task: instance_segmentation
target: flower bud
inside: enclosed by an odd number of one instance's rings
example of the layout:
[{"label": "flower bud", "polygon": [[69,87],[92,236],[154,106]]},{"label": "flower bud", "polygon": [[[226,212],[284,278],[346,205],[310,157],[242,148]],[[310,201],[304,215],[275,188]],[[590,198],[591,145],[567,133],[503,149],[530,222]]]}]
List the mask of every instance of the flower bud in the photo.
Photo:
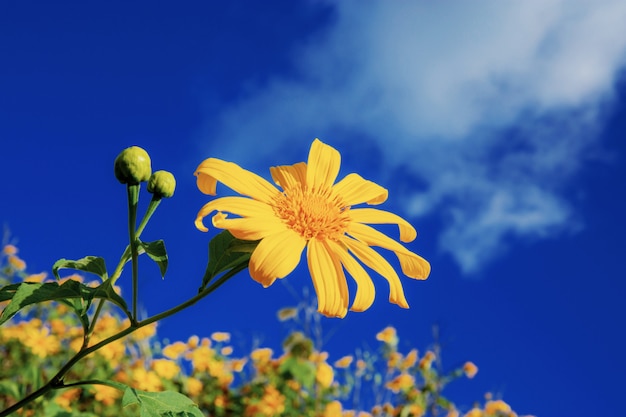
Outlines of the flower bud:
[{"label": "flower bud", "polygon": [[150,158],[147,152],[143,149],[135,145],[124,150],[116,157],[115,161],[114,172],[117,179],[123,184],[136,185],[149,179],[152,172]]},{"label": "flower bud", "polygon": [[176,186],[176,182],[174,176],[170,172],[166,171],[160,170],[151,175],[148,181],[147,190],[151,193],[155,194],[155,197],[163,197],[168,198],[173,196]]}]

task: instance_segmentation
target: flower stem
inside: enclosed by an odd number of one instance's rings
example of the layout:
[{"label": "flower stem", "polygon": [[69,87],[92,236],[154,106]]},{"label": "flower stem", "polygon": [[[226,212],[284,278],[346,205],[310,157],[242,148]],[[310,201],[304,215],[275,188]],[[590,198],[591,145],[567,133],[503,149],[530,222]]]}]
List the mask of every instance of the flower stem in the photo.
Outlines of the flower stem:
[{"label": "flower stem", "polygon": [[128,218],[129,222],[128,226],[129,234],[129,243],[131,255],[132,267],[132,314],[131,321],[137,323],[138,286],[138,255],[136,229],[136,219],[139,189],[139,185],[127,185],[128,199]]}]

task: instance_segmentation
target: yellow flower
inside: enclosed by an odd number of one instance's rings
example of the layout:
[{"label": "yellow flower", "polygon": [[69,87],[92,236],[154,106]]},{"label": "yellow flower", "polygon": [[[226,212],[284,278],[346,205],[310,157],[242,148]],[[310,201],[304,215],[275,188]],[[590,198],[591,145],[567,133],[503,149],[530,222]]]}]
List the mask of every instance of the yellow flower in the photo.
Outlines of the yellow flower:
[{"label": "yellow flower", "polygon": [[325,362],[322,362],[317,365],[316,377],[316,381],[320,384],[321,387],[326,388],[330,387],[333,381],[334,377],[334,372],[332,367]]},{"label": "yellow flower", "polygon": [[155,359],[152,363],[152,369],[161,377],[169,380],[173,378],[177,375],[180,374],[181,370],[179,366],[174,362],[170,360],[166,359]]},{"label": "yellow flower", "polygon": [[215,332],[211,334],[211,339],[216,342],[227,342],[229,341],[231,336],[230,333],[224,332]]},{"label": "yellow flower", "polygon": [[323,417],[340,417],[342,414],[342,405],[339,401],[335,400],[333,400],[326,405],[323,413]]},{"label": "yellow flower", "polygon": [[478,370],[477,366],[472,362],[467,361],[463,366],[463,372],[465,373],[466,377],[471,379],[472,378],[477,374]]},{"label": "yellow flower", "polygon": [[335,368],[347,368],[352,363],[354,358],[350,355],[348,355],[341,358],[334,363]]},{"label": "yellow flower", "polygon": [[226,346],[222,348],[221,349],[220,351],[221,355],[226,356],[231,355],[233,351],[233,347],[231,346]]},{"label": "yellow flower", "polygon": [[265,387],[263,396],[260,401],[254,401],[246,407],[245,414],[246,417],[254,417],[265,416],[270,417],[282,414],[285,410],[285,397],[274,387],[270,385]]},{"label": "yellow flower", "polygon": [[119,390],[110,386],[97,384],[92,386],[95,391],[95,397],[96,401],[100,402],[106,406],[110,406],[114,404],[117,399],[121,397],[122,392]]},{"label": "yellow flower", "polygon": [[418,356],[418,353],[416,349],[412,349],[401,362],[400,367],[401,369],[406,370],[412,367],[416,364]]},{"label": "yellow flower", "polygon": [[203,389],[203,385],[202,381],[198,379],[193,377],[189,377],[188,379],[187,377],[187,390],[188,394],[192,396],[196,396],[200,394],[201,393]]},{"label": "yellow flower", "polygon": [[78,399],[82,390],[79,388],[72,388],[66,390],[61,394],[55,398],[55,402],[60,406],[67,411],[71,411],[72,409],[71,405]]},{"label": "yellow flower", "polygon": [[424,356],[420,361],[418,366],[422,369],[426,369],[426,370],[430,369],[433,361],[435,360],[436,356],[433,351],[427,351]]},{"label": "yellow flower", "polygon": [[473,408],[465,414],[464,415],[463,417],[482,417],[483,415],[481,410],[480,409],[480,408],[475,407]]},{"label": "yellow flower", "polygon": [[387,344],[397,344],[397,337],[395,328],[389,326],[376,334],[376,339],[383,342]]},{"label": "yellow flower", "polygon": [[179,341],[172,344],[168,345],[164,347],[162,352],[164,356],[170,359],[176,360],[184,353],[187,351],[187,344]]},{"label": "yellow flower", "polygon": [[[368,273],[355,258],[384,277],[390,284],[390,302],[408,308],[400,279],[391,265],[369,246],[377,246],[393,251],[399,260],[403,273],[411,278],[426,279],[430,271],[429,263],[400,244],[367,224],[396,224],[399,228],[401,242],[412,242],[418,233],[407,221],[392,213],[372,208],[352,208],[360,203],[379,204],[387,199],[387,190],[353,173],[335,183],[340,168],[340,154],[333,148],[316,139],[311,146],[308,162],[270,168],[272,178],[282,191],[261,177],[232,163],[213,158],[203,161],[195,172],[198,187],[204,194],[215,195],[218,180],[243,196],[232,196],[215,199],[202,207],[197,216],[195,224],[199,230],[207,231],[202,219],[217,210],[211,221],[214,227],[228,230],[237,238],[245,240],[261,240],[250,258],[249,269],[252,278],[268,288],[277,278],[283,278],[293,271],[300,261],[303,250],[307,247],[307,262],[318,298],[318,311],[326,316],[343,317],[347,312],[349,298],[344,269],[357,281],[357,291],[351,310],[364,312],[374,301],[375,289]],[[241,217],[228,219],[225,211]]]},{"label": "yellow flower", "polygon": [[17,247],[11,244],[8,244],[4,246],[2,252],[6,255],[13,255],[17,254],[18,250]]},{"label": "yellow flower", "polygon": [[9,255],[8,257],[8,261],[9,263],[15,270],[22,271],[26,269],[26,263],[22,259],[17,256],[13,255]]},{"label": "yellow flower", "polygon": [[498,412],[507,414],[511,412],[511,408],[507,403],[501,400],[491,400],[486,403],[484,409],[485,413],[490,415],[494,415]]},{"label": "yellow flower", "polygon": [[270,360],[273,354],[273,350],[269,348],[260,348],[253,350],[250,355],[251,359],[256,362],[266,362]]},{"label": "yellow flower", "polygon": [[27,282],[40,283],[44,282],[47,277],[47,273],[43,272],[40,272],[42,273],[28,275],[25,279],[24,277],[24,282]]},{"label": "yellow flower", "polygon": [[406,390],[414,386],[415,381],[413,376],[405,373],[399,375],[391,381],[384,386],[389,389],[395,393]]}]

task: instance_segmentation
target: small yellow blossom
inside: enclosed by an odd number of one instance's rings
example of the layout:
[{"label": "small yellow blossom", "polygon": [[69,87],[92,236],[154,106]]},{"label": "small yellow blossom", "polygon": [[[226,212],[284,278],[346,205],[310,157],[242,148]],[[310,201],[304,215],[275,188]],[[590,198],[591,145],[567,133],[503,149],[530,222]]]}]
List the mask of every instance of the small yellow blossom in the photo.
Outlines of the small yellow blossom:
[{"label": "small yellow blossom", "polygon": [[340,369],[349,367],[353,361],[354,360],[353,356],[349,355],[347,355],[337,360],[334,364],[335,367]]},{"label": "small yellow blossom", "polygon": [[26,263],[20,258],[15,255],[9,255],[8,258],[8,262],[12,268],[13,268],[18,271],[22,271],[26,269]]},{"label": "small yellow blossom", "polygon": [[332,367],[325,362],[317,364],[316,376],[316,380],[321,387],[326,388],[330,387],[333,381],[334,377],[334,372]]},{"label": "small yellow blossom", "polygon": [[413,376],[405,373],[402,373],[392,380],[387,383],[385,387],[391,390],[392,392],[397,393],[401,391],[407,390],[415,385],[415,381]]},{"label": "small yellow blossom", "polygon": [[323,417],[340,417],[342,414],[342,405],[339,401],[335,400],[330,402],[326,405],[324,410]]},{"label": "small yellow blossom", "polygon": [[472,378],[477,374],[478,370],[477,366],[472,362],[467,361],[463,366],[463,372],[465,373],[466,377],[471,379]]},{"label": "small yellow blossom", "polygon": [[233,347],[231,346],[226,346],[222,348],[221,347],[220,353],[224,356],[228,356],[232,354],[233,352]]},{"label": "small yellow blossom", "polygon": [[211,363],[215,361],[215,352],[210,348],[206,346],[199,346],[192,351],[186,354],[186,359],[191,360],[192,364],[194,370],[198,372],[204,372],[208,371]]},{"label": "small yellow blossom", "polygon": [[285,397],[272,385],[265,386],[263,397],[259,400],[252,401],[245,409],[245,417],[271,417],[279,415],[285,411]]},{"label": "small yellow blossom", "polygon": [[419,367],[426,370],[431,368],[432,364],[432,363],[436,357],[433,351],[427,351],[424,356],[420,361],[419,363]]},{"label": "small yellow blossom", "polygon": [[202,381],[196,378],[192,377],[188,377],[186,381],[187,385],[187,390],[188,394],[192,396],[195,396],[199,395],[202,391],[204,387]]},{"label": "small yellow blossom", "polygon": [[226,342],[230,341],[231,336],[230,333],[224,332],[215,332],[211,334],[211,339],[216,342]]},{"label": "small yellow blossom", "polygon": [[163,386],[160,377],[156,373],[152,371],[148,371],[142,367],[137,367],[133,369],[131,378],[132,380],[131,384],[134,388],[146,391],[159,391],[163,389]]},{"label": "small yellow blossom", "polygon": [[418,356],[418,353],[416,349],[412,349],[401,362],[400,367],[402,370],[406,370],[412,367],[416,364]]},{"label": "small yellow blossom", "polygon": [[156,333],[157,322],[155,322],[148,325],[142,327],[133,332],[132,335],[134,339],[139,341],[144,340],[146,340],[154,336]]},{"label": "small yellow blossom", "polygon": [[230,362],[232,371],[234,372],[241,372],[247,362],[247,358],[243,358],[241,359],[232,359]]},{"label": "small yellow blossom", "polygon": [[72,405],[79,397],[82,391],[80,388],[72,388],[64,391],[58,396],[54,400],[57,404],[67,411],[72,411]]},{"label": "small yellow blossom", "polygon": [[452,407],[448,409],[448,414],[447,412],[446,417],[459,417],[459,411],[454,407]]},{"label": "small yellow blossom", "polygon": [[388,368],[392,369],[395,368],[400,367],[400,366],[402,359],[402,354],[396,351],[392,351],[389,355],[389,357],[387,363]]},{"label": "small yellow blossom", "polygon": [[218,408],[225,408],[227,404],[227,399],[224,395],[220,394],[218,395],[217,395],[214,401],[214,405]]},{"label": "small yellow blossom", "polygon": [[24,280],[24,282],[41,283],[45,281],[47,277],[47,273],[43,272],[40,272],[42,273],[28,275]]},{"label": "small yellow blossom", "polygon": [[122,392],[119,390],[110,386],[97,384],[99,385],[93,385],[93,389],[95,392],[95,400],[101,403],[106,406],[110,406],[114,404],[121,396]]},{"label": "small yellow blossom", "polygon": [[176,360],[182,356],[182,354],[186,352],[188,348],[186,343],[178,341],[168,345],[163,348],[162,352],[163,356],[173,360]]},{"label": "small yellow blossom", "polygon": [[170,380],[181,373],[180,367],[174,362],[170,360],[166,359],[155,359],[152,363],[152,369],[161,377]]},{"label": "small yellow blossom", "polygon": [[273,354],[273,350],[270,348],[258,348],[251,352],[250,357],[253,361],[258,362],[266,362],[270,360]]},{"label": "small yellow blossom", "polygon": [[190,336],[187,342],[188,347],[191,349],[195,349],[199,344],[199,337],[195,335],[191,336]]},{"label": "small yellow blossom", "polygon": [[8,244],[4,246],[2,251],[3,253],[4,254],[9,256],[13,255],[15,255],[19,252],[18,251],[17,247],[11,244]]},{"label": "small yellow blossom", "polygon": [[505,402],[501,400],[491,400],[486,403],[484,409],[485,413],[489,415],[494,415],[498,412],[507,414],[511,412],[510,406]]},{"label": "small yellow blossom", "polygon": [[475,407],[462,416],[465,417],[482,417],[483,415],[483,414],[480,408],[476,407]]},{"label": "small yellow blossom", "polygon": [[[350,310],[363,311],[370,307],[375,298],[375,287],[368,273],[357,259],[384,277],[390,285],[389,301],[404,308],[408,307],[400,279],[391,265],[371,247],[376,246],[392,251],[397,256],[404,274],[412,278],[426,279],[430,272],[430,264],[421,257],[367,224],[393,224],[398,226],[401,242],[412,242],[418,234],[407,221],[390,212],[371,208],[355,208],[360,204],[376,205],[385,202],[388,193],[386,189],[355,174],[349,174],[336,184],[341,158],[338,151],[316,139],[311,146],[307,162],[269,168],[271,175],[280,190],[263,178],[232,163],[213,158],[203,161],[196,170],[198,188],[205,194],[216,195],[216,182],[221,182],[243,196],[222,197],[205,204],[198,213],[195,224],[200,231],[208,231],[202,220],[216,210],[212,220],[213,227],[229,230],[237,239],[260,241],[250,257],[249,271],[252,278],[266,287],[291,273],[300,261],[302,253],[306,249],[308,266],[318,299],[318,312],[329,317],[345,317],[349,302],[348,288],[344,270],[357,281],[357,292]],[[241,217],[228,219],[227,212]]]},{"label": "small yellow blossom", "polygon": [[384,329],[378,333],[376,335],[376,339],[383,342],[387,344],[393,345],[397,344],[397,338],[396,329],[390,326],[389,326]]}]

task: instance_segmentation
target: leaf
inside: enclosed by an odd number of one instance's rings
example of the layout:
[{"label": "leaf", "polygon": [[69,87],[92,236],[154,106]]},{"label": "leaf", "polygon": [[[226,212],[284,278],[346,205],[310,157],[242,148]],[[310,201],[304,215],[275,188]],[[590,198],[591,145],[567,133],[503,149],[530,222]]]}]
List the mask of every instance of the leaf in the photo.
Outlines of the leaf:
[{"label": "leaf", "polygon": [[159,267],[161,274],[162,278],[164,278],[167,269],[168,263],[168,258],[163,239],[152,242],[143,242],[138,239],[138,254],[146,253],[152,260],[156,262]]},{"label": "leaf", "polygon": [[203,280],[200,290],[204,289],[213,278],[222,272],[232,269],[243,264],[247,264],[254,249],[258,245],[258,241],[246,241],[235,238],[228,230],[224,230],[213,238],[209,244],[209,259]]},{"label": "leaf", "polygon": [[111,281],[107,280],[98,287],[89,287],[77,281],[72,280],[68,280],[61,285],[57,282],[39,283],[33,283],[25,282],[4,287],[0,291],[0,300],[11,300],[0,315],[0,325],[7,321],[23,308],[30,305],[47,301],[77,300],[80,305],[75,302],[65,302],[70,305],[75,306],[81,311],[88,309],[92,300],[97,298],[102,299],[106,299],[116,304],[126,312],[128,312],[127,306],[124,300],[113,290]]},{"label": "leaf", "polygon": [[302,359],[293,357],[289,357],[280,364],[279,371],[287,377],[291,377],[305,387],[310,389],[315,381],[315,365],[312,363]]},{"label": "leaf", "polygon": [[94,274],[100,277],[104,281],[108,280],[108,276],[104,259],[100,257],[91,256],[87,256],[76,261],[64,259],[60,259],[53,264],[52,271],[54,275],[57,279],[61,279],[58,273],[58,269],[73,269]]},{"label": "leaf", "polygon": [[122,400],[122,407],[126,407],[130,405],[137,404],[140,408],[140,417],[204,417],[202,413],[194,402],[190,399],[182,394],[173,391],[153,392],[147,392],[128,387],[125,391]]}]

